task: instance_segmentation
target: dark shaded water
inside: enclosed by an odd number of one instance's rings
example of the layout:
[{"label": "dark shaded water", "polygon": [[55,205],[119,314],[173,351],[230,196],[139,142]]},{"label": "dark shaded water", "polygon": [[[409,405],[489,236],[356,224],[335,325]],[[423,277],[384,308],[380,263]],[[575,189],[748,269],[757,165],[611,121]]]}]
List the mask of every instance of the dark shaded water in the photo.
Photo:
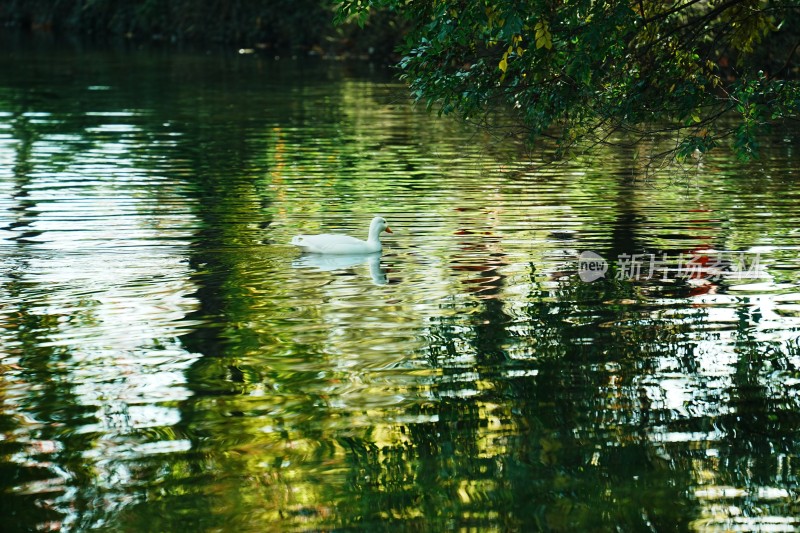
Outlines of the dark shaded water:
[{"label": "dark shaded water", "polygon": [[[0,57],[0,512],[10,530],[237,531],[341,529],[623,531],[793,531],[800,528],[800,281],[797,136],[783,131],[767,141],[763,161],[743,166],[722,153],[690,166],[645,173],[628,152],[601,151],[594,158],[563,165],[531,164],[508,143],[408,108],[402,87],[367,66],[219,54],[8,46]],[[294,234],[333,231],[361,235],[376,212],[392,225],[381,258],[304,258],[286,244]],[[611,263],[605,277],[590,282],[591,274],[588,251]]]}]

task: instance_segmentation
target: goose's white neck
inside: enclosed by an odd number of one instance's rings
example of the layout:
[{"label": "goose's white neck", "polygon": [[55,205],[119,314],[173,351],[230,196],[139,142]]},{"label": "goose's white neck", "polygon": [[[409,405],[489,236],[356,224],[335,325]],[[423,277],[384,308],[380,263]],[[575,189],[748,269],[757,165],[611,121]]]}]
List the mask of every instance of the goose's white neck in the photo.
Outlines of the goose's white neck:
[{"label": "goose's white neck", "polygon": [[383,230],[378,223],[372,223],[369,230],[368,239],[369,242],[380,242],[380,236]]}]

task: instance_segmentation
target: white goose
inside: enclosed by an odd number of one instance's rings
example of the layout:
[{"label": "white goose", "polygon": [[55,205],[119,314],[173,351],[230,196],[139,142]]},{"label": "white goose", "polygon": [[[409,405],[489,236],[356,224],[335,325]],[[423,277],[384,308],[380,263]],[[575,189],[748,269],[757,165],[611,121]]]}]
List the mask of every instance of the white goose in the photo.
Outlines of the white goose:
[{"label": "white goose", "polygon": [[377,216],[371,220],[368,237],[366,241],[345,235],[331,234],[305,235],[299,235],[292,238],[291,244],[300,247],[303,252],[321,254],[351,255],[377,253],[381,251],[382,247],[380,240],[380,234],[384,231],[392,233],[385,219]]}]

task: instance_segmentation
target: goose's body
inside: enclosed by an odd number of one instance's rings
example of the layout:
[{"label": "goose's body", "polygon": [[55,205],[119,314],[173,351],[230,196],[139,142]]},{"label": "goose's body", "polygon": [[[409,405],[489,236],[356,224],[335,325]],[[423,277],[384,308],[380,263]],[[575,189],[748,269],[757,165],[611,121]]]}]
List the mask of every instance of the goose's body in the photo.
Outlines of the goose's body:
[{"label": "goose's body", "polygon": [[379,252],[383,249],[380,240],[380,234],[384,231],[392,233],[385,219],[381,217],[374,217],[371,222],[367,241],[344,235],[334,234],[300,235],[292,238],[291,244],[299,247],[303,252],[321,254],[349,255],[366,254]]}]

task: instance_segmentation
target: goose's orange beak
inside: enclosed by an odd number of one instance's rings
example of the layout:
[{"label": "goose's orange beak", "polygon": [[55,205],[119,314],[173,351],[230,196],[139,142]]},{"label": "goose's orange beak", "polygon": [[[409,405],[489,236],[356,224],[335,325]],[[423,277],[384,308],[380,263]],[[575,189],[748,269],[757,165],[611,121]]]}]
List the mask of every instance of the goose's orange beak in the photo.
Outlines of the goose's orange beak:
[{"label": "goose's orange beak", "polygon": [[384,231],[386,231],[388,233],[392,233],[394,232],[390,229],[391,228],[387,226]]}]

